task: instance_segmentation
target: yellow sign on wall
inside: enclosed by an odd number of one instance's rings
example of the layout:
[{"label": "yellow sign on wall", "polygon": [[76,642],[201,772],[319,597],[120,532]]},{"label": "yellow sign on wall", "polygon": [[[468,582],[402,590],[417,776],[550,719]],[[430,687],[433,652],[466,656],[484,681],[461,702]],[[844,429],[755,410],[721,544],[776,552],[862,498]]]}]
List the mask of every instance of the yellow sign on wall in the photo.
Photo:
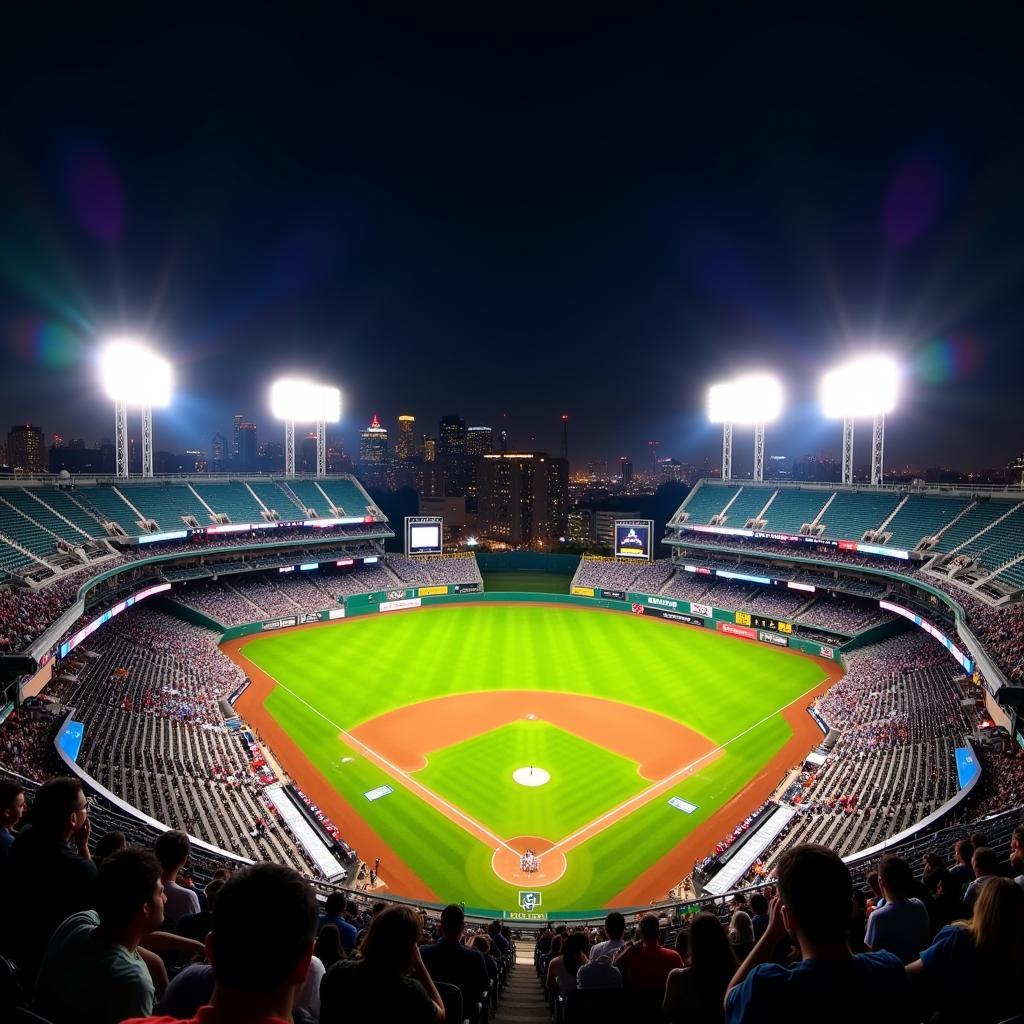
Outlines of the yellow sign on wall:
[{"label": "yellow sign on wall", "polygon": [[736,611],[735,616],[735,623],[748,626],[751,625],[751,617],[749,613],[742,611]]},{"label": "yellow sign on wall", "polygon": [[577,586],[572,586],[572,595],[595,597],[596,595],[595,589],[591,587]]},{"label": "yellow sign on wall", "polygon": [[448,591],[448,586],[429,586],[417,588],[419,596],[447,595]]}]

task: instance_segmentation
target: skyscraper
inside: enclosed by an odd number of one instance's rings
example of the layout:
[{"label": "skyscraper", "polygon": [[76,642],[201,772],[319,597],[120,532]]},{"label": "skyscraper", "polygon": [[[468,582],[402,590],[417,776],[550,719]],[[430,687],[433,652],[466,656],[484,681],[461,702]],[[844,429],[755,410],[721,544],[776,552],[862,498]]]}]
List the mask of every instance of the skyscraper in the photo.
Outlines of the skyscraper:
[{"label": "skyscraper", "polygon": [[628,487],[632,480],[633,476],[633,462],[628,458],[624,456],[620,458],[620,474],[621,482],[623,487]]},{"label": "skyscraper", "polygon": [[8,434],[7,447],[8,461],[12,469],[28,472],[43,472],[45,468],[45,443],[42,429],[29,424],[12,425]]},{"label": "skyscraper", "polygon": [[423,457],[425,462],[435,462],[437,458],[437,453],[438,443],[436,438],[431,437],[424,435],[423,440]]},{"label": "skyscraper", "polygon": [[407,460],[415,456],[415,416],[407,414],[403,414],[398,416],[398,434],[395,449],[396,459]]},{"label": "skyscraper", "polygon": [[258,456],[257,427],[254,423],[240,422],[238,426],[239,447],[238,462],[245,471],[253,471],[257,470]]},{"label": "skyscraper", "polygon": [[227,440],[223,434],[218,431],[213,436],[211,440],[211,454],[212,470],[219,471],[225,468],[227,457]]},{"label": "skyscraper", "polygon": [[362,467],[376,467],[385,468],[388,456],[388,432],[386,428],[382,427],[378,417],[374,414],[371,423],[360,433],[360,440],[359,461]]},{"label": "skyscraper", "polygon": [[455,415],[448,415],[441,418],[439,429],[438,450],[438,455],[462,455],[466,453],[466,425],[462,417]]},{"label": "skyscraper", "polygon": [[567,533],[568,522],[568,464],[566,459],[552,458],[545,453],[491,453],[482,457],[478,480],[479,526],[481,536],[519,546],[535,542],[552,545]]},{"label": "skyscraper", "polygon": [[468,455],[478,456],[490,453],[493,449],[493,429],[488,426],[472,426],[467,429],[466,440],[466,451]]},{"label": "skyscraper", "polygon": [[231,455],[234,460],[239,460],[241,455],[241,437],[240,432],[244,417],[242,414],[235,414],[233,418],[233,443]]}]

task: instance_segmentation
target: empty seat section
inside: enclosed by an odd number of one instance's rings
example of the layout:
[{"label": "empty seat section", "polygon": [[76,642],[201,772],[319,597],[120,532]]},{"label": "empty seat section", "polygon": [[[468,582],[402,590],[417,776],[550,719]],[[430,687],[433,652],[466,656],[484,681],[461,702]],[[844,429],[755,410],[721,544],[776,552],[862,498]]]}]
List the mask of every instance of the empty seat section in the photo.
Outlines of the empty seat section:
[{"label": "empty seat section", "polygon": [[824,490],[805,490],[781,488],[765,514],[767,530],[775,532],[779,531],[794,534],[798,534],[802,525],[813,521],[832,493]]},{"label": "empty seat section", "polygon": [[129,535],[138,535],[144,532],[137,522],[136,517],[132,509],[111,486],[98,486],[94,488],[84,489],[76,494],[76,498],[80,496],[82,500],[95,508],[105,521],[113,521],[119,524]]},{"label": "empty seat section", "polygon": [[948,553],[963,544],[1008,511],[1010,506],[1004,501],[991,499],[980,501],[968,510],[961,519],[950,527],[939,539],[936,550]]},{"label": "empty seat section", "polygon": [[[994,570],[1024,553],[1024,505],[1021,505],[985,533],[971,542],[966,549],[984,565]],[[1004,509],[1011,507],[1008,503],[1003,503]]]},{"label": "empty seat section", "polygon": [[302,510],[276,483],[260,482],[250,482],[249,487],[256,493],[267,508],[277,511],[281,519],[288,520],[302,518]]},{"label": "empty seat section", "polygon": [[1003,570],[996,578],[1015,587],[1024,588],[1024,560]]},{"label": "empty seat section", "polygon": [[726,513],[725,525],[732,527],[743,527],[748,519],[756,517],[767,502],[775,488],[762,486],[744,485]]},{"label": "empty seat section", "polygon": [[30,558],[15,548],[0,540],[0,571],[13,571],[30,563],[34,564]]},{"label": "empty seat section", "polygon": [[0,532],[40,557],[44,557],[54,551],[58,541],[39,526],[5,504],[0,503]]},{"label": "empty seat section", "polygon": [[707,524],[712,517],[722,512],[723,508],[739,490],[739,486],[732,485],[728,486],[710,485],[705,483],[695,490],[691,495],[683,510],[690,514],[687,523]]},{"label": "empty seat section", "polygon": [[362,516],[367,515],[367,509],[371,502],[369,498],[355,480],[346,477],[339,479],[323,480],[320,484],[336,507],[343,509],[346,517],[351,515]]},{"label": "empty seat section", "polygon": [[[73,500],[69,495],[57,488],[41,488],[37,492],[42,499],[56,511],[91,536],[101,538],[105,536],[105,532],[97,519]],[[73,491],[75,495],[81,492]]]},{"label": "empty seat section", "polygon": [[822,523],[825,527],[822,535],[826,537],[859,540],[865,532],[879,527],[898,505],[901,496],[893,492],[875,491],[838,491],[822,517]]},{"label": "empty seat section", "polygon": [[262,522],[262,509],[245,485],[237,481],[224,484],[193,484],[194,488],[215,513],[226,514],[233,523]]},{"label": "empty seat section", "polygon": [[0,495],[34,521],[46,529],[75,545],[83,543],[85,539],[82,534],[62,520],[52,509],[42,504],[23,488],[0,491]]},{"label": "empty seat section", "polygon": [[886,532],[893,534],[887,544],[897,548],[912,550],[927,537],[933,536],[958,515],[970,504],[971,499],[955,497],[913,495],[908,497],[905,503],[886,528]]},{"label": "empty seat section", "polygon": [[305,509],[312,508],[317,512],[318,516],[325,517],[331,517],[330,505],[327,500],[317,487],[316,482],[303,480],[293,480],[288,483],[293,493],[300,499]]},{"label": "empty seat section", "polygon": [[121,485],[119,488],[126,498],[148,518],[155,520],[162,529],[169,530],[177,529],[184,526],[183,516],[192,516],[203,526],[210,522],[209,513],[186,485],[174,485],[156,484],[154,485]]}]

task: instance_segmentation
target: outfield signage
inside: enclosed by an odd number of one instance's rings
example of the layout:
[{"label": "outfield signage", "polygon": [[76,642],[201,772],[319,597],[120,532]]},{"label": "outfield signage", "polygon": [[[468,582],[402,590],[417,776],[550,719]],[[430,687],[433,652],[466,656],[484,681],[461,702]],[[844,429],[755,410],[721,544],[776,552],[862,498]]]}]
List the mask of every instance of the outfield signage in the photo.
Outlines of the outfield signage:
[{"label": "outfield signage", "polygon": [[596,594],[595,588],[583,586],[573,586],[570,592],[574,595],[594,598]]},{"label": "outfield signage", "polygon": [[626,601],[626,595],[624,591],[604,588],[601,588],[601,597],[622,601]]},{"label": "outfield signage", "polygon": [[345,617],[345,608],[328,609],[328,619],[331,620],[341,619]]},{"label": "outfield signage", "polygon": [[294,626],[298,623],[295,616],[286,617],[263,621],[260,627],[262,631],[267,631]]},{"label": "outfield signage", "polygon": [[713,609],[708,605],[700,603],[690,602],[690,609],[691,613],[709,618],[713,617]]},{"label": "outfield signage", "polygon": [[386,597],[386,601],[395,601],[400,600],[408,596],[408,592],[403,589],[401,590],[392,590],[387,592]]},{"label": "outfield signage", "polygon": [[435,586],[420,587],[417,592],[419,596],[434,596],[447,595],[448,591],[448,585],[439,585]]},{"label": "outfield signage", "polygon": [[646,607],[642,604],[634,603],[631,608],[635,614],[650,616],[657,618],[701,627],[705,626],[705,619],[667,609]]},{"label": "outfield signage", "polygon": [[724,633],[750,639],[757,640],[757,631],[748,627],[723,621],[716,622],[718,630]]},{"label": "outfield signage", "polygon": [[477,583],[454,584],[454,593],[476,593],[481,592],[481,584]]},{"label": "outfield signage", "polygon": [[820,655],[823,657],[834,660],[835,654],[834,649],[830,646],[824,645],[820,645]]},{"label": "outfield signage", "polygon": [[758,630],[758,639],[762,642],[769,643],[778,646],[787,647],[789,642],[787,637],[764,630]]},{"label": "outfield signage", "polygon": [[673,599],[654,596],[646,596],[646,604],[653,607],[657,607],[675,610],[679,610],[680,602]]},{"label": "outfield signage", "polygon": [[614,528],[614,553],[616,557],[650,561],[652,552],[653,520],[616,520]]},{"label": "outfield signage", "polygon": [[390,600],[380,603],[379,608],[379,612],[386,612],[413,608],[421,606],[421,597],[394,600]]}]

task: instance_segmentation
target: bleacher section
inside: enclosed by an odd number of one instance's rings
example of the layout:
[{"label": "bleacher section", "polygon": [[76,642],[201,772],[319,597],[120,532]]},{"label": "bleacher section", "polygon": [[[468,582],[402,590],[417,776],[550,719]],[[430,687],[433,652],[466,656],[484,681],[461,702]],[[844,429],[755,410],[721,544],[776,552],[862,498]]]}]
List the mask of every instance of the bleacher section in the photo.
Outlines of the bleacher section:
[{"label": "bleacher section", "polygon": [[332,513],[327,499],[314,481],[302,480],[294,480],[289,482],[290,489],[300,500],[304,508],[313,509],[318,517],[330,517]]},{"label": "bleacher section", "polygon": [[232,523],[258,523],[263,521],[262,509],[244,484],[237,482],[225,483],[196,483],[192,485],[196,491],[215,513],[227,515]]},{"label": "bleacher section", "polygon": [[820,535],[832,538],[860,539],[866,531],[876,529],[891,515],[901,499],[899,494],[891,491],[837,491],[822,516],[821,523],[825,528]]},{"label": "bleacher section", "polygon": [[[41,502],[31,495],[35,492],[30,492],[22,488],[12,488],[0,491],[0,502],[6,501],[44,528],[74,546],[80,546],[87,538],[82,532],[56,514],[51,506]],[[90,536],[96,536],[98,524],[93,522],[90,527],[91,531]]]},{"label": "bleacher section", "polygon": [[726,515],[725,525],[732,527],[743,527],[748,520],[757,516],[771,495],[773,489],[753,486],[744,486],[727,510]]},{"label": "bleacher section", "polygon": [[[689,514],[688,523],[695,524],[707,524],[714,515],[720,514],[730,500],[739,490],[739,486],[722,486],[705,484],[693,492],[685,507],[685,511]],[[734,518],[730,515],[730,521]]]},{"label": "bleacher section", "polygon": [[[1024,549],[1024,505],[1020,505],[981,535],[975,537],[961,550],[961,554],[973,557],[990,569],[994,570],[1020,555]],[[1006,503],[1007,508],[1013,507]]]},{"label": "bleacher section", "polygon": [[320,485],[336,507],[343,511],[344,516],[363,516],[367,514],[369,505],[369,498],[352,478],[336,477],[321,480]]},{"label": "bleacher section", "polygon": [[963,516],[943,533],[935,547],[935,550],[950,554],[1010,510],[1012,506],[998,499],[978,501],[965,512]]},{"label": "bleacher section", "polygon": [[0,533],[32,552],[43,556],[52,552],[58,544],[57,538],[0,499]]},{"label": "bleacher section", "polygon": [[76,500],[90,503],[86,506],[96,510],[103,520],[116,522],[129,536],[138,536],[145,532],[138,524],[137,517],[132,509],[112,486],[102,485],[98,487],[78,490],[75,496]]},{"label": "bleacher section", "polygon": [[269,510],[277,511],[279,518],[286,520],[304,518],[303,509],[276,484],[271,482],[250,482],[247,484]]},{"label": "bleacher section", "polygon": [[[830,496],[829,492],[824,490],[805,490],[780,488],[765,513],[766,527],[767,531],[799,534],[802,525],[813,521],[821,510]],[[772,489],[766,489],[766,501]]]},{"label": "bleacher section", "polygon": [[904,504],[885,528],[885,532],[893,534],[885,544],[893,548],[912,550],[926,538],[933,536],[945,525],[949,523],[971,503],[972,499],[966,497],[909,495]]},{"label": "bleacher section", "polygon": [[191,516],[202,526],[209,525],[211,521],[207,510],[187,486],[175,485],[142,486],[123,484],[118,488],[125,498],[147,518],[156,521],[161,530],[172,530],[179,529],[186,525],[183,517]]}]

